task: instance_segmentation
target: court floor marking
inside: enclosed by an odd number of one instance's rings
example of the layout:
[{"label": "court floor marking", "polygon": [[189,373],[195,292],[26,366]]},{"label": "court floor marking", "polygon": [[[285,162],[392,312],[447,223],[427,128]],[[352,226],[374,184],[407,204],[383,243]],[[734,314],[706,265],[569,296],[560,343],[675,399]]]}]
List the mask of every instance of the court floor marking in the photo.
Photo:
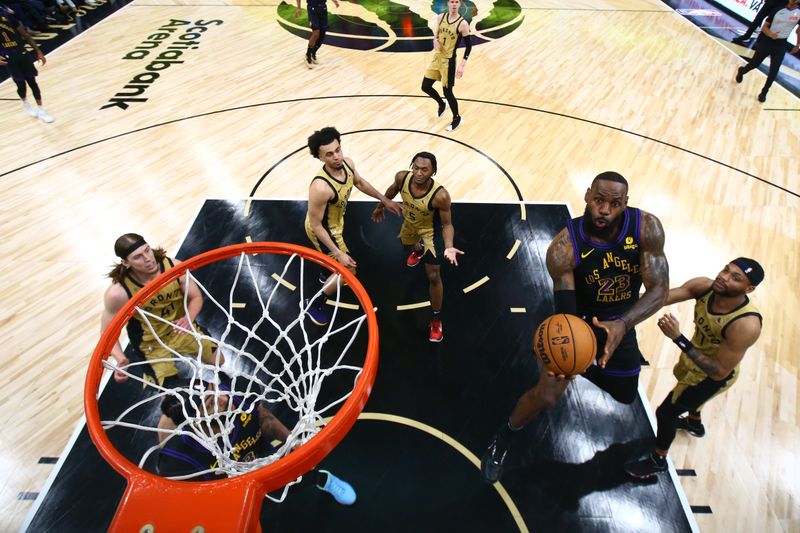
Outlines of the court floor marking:
[{"label": "court floor marking", "polygon": [[[463,445],[455,439],[442,431],[416,420],[400,416],[385,413],[371,412],[363,412],[359,415],[358,420],[363,420],[388,422],[402,425],[413,428],[428,434],[438,439],[453,448],[466,458],[477,470],[480,470],[480,460],[477,456],[473,454]],[[520,532],[526,533],[529,531],[520,513],[513,500],[501,483],[497,482],[492,485],[506,505]]]}]

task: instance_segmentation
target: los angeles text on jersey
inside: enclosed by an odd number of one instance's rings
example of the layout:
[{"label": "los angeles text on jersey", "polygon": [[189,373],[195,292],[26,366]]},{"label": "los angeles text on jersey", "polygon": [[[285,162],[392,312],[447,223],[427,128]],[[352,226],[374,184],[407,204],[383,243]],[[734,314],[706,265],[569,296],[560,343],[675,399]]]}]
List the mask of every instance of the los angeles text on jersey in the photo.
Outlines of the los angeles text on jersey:
[{"label": "los angeles text on jersey", "polygon": [[[252,448],[259,443],[262,437],[262,431],[258,429],[255,434],[249,435],[233,444],[233,448],[231,457],[234,461],[245,462],[251,462],[255,460],[257,456],[255,452]],[[242,430],[246,429],[248,425],[253,419],[253,415],[249,413],[241,413],[239,417]],[[215,461],[210,468],[217,468],[218,462]]]},{"label": "los angeles text on jersey", "polygon": [[619,257],[609,250],[602,259],[602,268],[597,268],[584,278],[587,285],[597,286],[596,303],[616,303],[630,300],[633,296],[631,285],[631,275],[638,275],[640,271],[640,265]]}]

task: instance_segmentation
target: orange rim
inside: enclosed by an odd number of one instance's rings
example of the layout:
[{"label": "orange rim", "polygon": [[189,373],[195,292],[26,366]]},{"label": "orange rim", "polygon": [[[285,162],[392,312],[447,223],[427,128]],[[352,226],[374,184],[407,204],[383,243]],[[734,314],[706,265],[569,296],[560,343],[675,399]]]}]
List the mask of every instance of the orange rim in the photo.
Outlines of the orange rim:
[{"label": "orange rim", "polygon": [[[88,430],[92,440],[106,461],[128,480],[130,485],[139,484],[157,490],[184,487],[189,483],[196,494],[205,490],[254,488],[262,498],[264,494],[282,487],[316,466],[344,437],[354,424],[367,401],[377,372],[378,358],[378,331],[375,313],[366,290],[352,273],[333,259],[315,250],[293,244],[272,242],[255,242],[232,245],[209,251],[182,262],[160,275],[135,294],[117,314],[103,333],[91,359],[85,385],[84,402]],[[164,478],[143,470],[123,456],[114,448],[101,424],[98,405],[98,392],[104,369],[102,362],[110,354],[113,343],[117,341],[123,327],[136,313],[136,305],[154,295],[162,288],[188,270],[194,270],[211,263],[239,255],[243,252],[288,255],[295,254],[340,274],[355,294],[367,318],[368,341],[366,358],[360,375],[352,392],[332,420],[304,445],[270,465],[237,477],[213,481],[180,482]],[[260,510],[256,505],[255,514]]]}]

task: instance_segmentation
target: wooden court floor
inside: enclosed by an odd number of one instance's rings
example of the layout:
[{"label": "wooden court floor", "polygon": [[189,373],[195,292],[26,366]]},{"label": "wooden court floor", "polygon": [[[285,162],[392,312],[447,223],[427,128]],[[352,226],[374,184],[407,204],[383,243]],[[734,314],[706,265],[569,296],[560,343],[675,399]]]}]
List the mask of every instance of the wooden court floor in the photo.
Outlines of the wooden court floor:
[{"label": "wooden court floor", "polygon": [[[0,228],[0,329],[5,347],[0,357],[1,413],[0,531],[17,529],[33,504],[23,495],[41,490],[52,467],[39,459],[59,456],[82,413],[82,388],[88,357],[98,337],[101,302],[115,237],[132,230],[175,251],[204,198],[302,198],[319,164],[302,149],[311,131],[330,124],[347,133],[344,149],[364,177],[383,190],[417,150],[430,150],[440,158],[440,178],[456,201],[565,201],[580,213],[584,191],[596,173],[615,169],[630,179],[630,203],[658,215],[664,224],[673,286],[698,275],[713,276],[725,262],[742,254],[759,259],[768,277],[753,295],[765,318],[763,336],[746,357],[738,384],[703,411],[708,433],[702,440],[679,435],[671,452],[676,467],[697,472],[681,481],[691,505],[710,506],[712,513],[696,515],[702,531],[797,531],[800,527],[798,388],[798,239],[800,143],[796,98],[776,85],[764,106],[755,100],[764,75],[753,72],[738,86],[732,76],[742,60],[657,0],[541,1],[521,1],[521,24],[514,31],[475,47],[463,78],[455,85],[465,123],[454,133],[445,132],[446,119],[434,120],[434,106],[418,90],[430,53],[322,47],[319,68],[309,72],[301,63],[305,42],[278,24],[279,5],[260,2],[138,0],[50,54],[38,77],[53,124],[35,122],[19,107],[11,82],[0,84]],[[196,44],[146,86],[141,102],[102,109],[149,64],[130,53],[173,21],[209,23]],[[640,343],[652,366],[642,373],[642,386],[655,407],[673,385],[671,370],[678,352],[650,320],[638,327]],[[362,6],[343,2],[341,17],[369,19]],[[690,331],[691,305],[674,306],[686,333]],[[431,17],[430,4],[409,2],[411,10]],[[500,168],[513,177],[517,192]],[[477,2],[481,14],[492,8]],[[268,181],[259,180],[274,165]]]}]

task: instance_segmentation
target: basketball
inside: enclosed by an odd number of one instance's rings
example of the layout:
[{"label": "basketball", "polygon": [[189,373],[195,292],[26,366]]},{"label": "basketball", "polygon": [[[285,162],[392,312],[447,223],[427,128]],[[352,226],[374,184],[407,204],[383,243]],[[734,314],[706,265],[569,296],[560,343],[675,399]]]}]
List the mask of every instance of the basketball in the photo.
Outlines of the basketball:
[{"label": "basketball", "polygon": [[559,375],[571,376],[583,373],[592,363],[595,357],[597,349],[597,341],[594,333],[590,326],[583,320],[576,316],[568,314],[555,314],[544,320],[536,330],[534,341],[534,351],[536,355],[542,362],[547,370]]}]

